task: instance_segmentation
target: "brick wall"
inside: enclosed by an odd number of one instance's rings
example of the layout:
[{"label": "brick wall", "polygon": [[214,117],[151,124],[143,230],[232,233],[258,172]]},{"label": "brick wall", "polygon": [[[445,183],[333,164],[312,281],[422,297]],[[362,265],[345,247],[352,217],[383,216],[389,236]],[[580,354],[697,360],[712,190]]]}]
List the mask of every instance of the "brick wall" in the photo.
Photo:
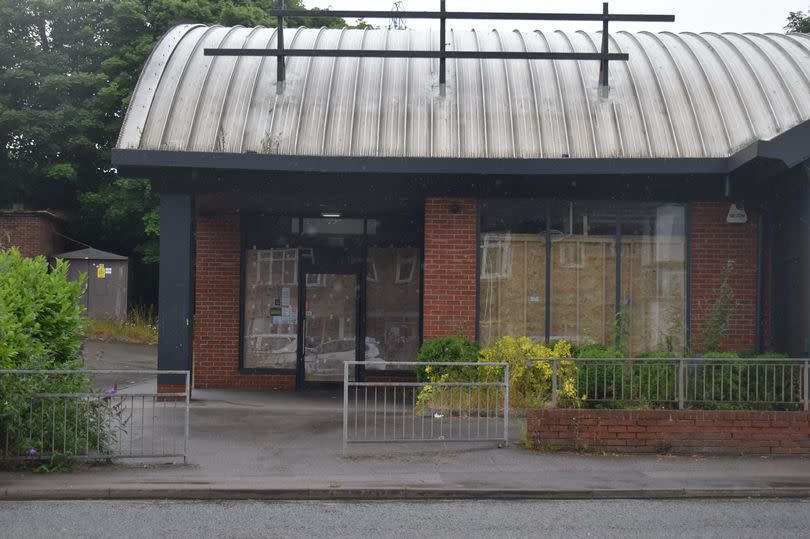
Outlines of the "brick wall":
[{"label": "brick wall", "polygon": [[56,234],[62,230],[61,220],[49,212],[41,211],[8,210],[0,212],[0,247],[17,246],[24,257],[32,257],[41,255],[50,256],[62,252],[64,243],[61,237]]},{"label": "brick wall", "polygon": [[732,263],[729,282],[733,291],[733,301],[729,327],[723,347],[735,351],[753,351],[755,347],[756,315],[757,216],[755,211],[748,211],[748,222],[744,224],[727,224],[726,219],[729,207],[729,202],[697,202],[690,205],[691,228],[690,232],[691,252],[691,325],[692,343],[696,350],[700,350],[700,333],[711,312],[726,271],[727,264]]},{"label": "brick wall", "polygon": [[199,388],[221,388],[234,387],[250,389],[294,389],[296,377],[292,374],[244,374],[239,372],[241,249],[240,220],[239,215],[198,216],[196,223],[196,271],[194,345],[194,387]]},{"label": "brick wall", "polygon": [[472,339],[476,336],[476,305],[477,301],[476,282],[477,258],[477,204],[475,199],[459,199],[431,198],[425,201],[423,333],[425,339],[449,336],[463,335]]},{"label": "brick wall", "polygon": [[810,455],[810,412],[644,410],[545,410],[528,410],[527,417],[527,430],[530,441],[538,448],[549,449],[630,453],[719,454],[790,455]]}]

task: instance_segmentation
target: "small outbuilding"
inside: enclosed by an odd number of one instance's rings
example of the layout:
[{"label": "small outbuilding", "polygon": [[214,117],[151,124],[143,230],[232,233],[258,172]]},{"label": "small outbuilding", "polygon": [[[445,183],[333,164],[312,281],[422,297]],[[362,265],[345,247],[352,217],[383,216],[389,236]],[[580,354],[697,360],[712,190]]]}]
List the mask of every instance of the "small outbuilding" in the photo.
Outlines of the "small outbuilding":
[{"label": "small outbuilding", "polygon": [[68,261],[70,265],[69,278],[78,280],[83,272],[87,276],[85,287],[85,293],[82,297],[82,302],[88,316],[95,318],[111,318],[122,319],[126,317],[128,308],[129,261],[127,257],[103,251],[93,248],[87,248],[55,255],[56,257]]}]

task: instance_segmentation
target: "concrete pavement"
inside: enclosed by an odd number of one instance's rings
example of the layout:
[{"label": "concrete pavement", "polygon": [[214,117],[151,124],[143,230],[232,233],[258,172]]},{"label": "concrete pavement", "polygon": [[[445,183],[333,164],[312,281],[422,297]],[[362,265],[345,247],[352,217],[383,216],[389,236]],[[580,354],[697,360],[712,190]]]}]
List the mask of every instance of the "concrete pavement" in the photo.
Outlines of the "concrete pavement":
[{"label": "concrete pavement", "polygon": [[[192,399],[189,459],[186,465],[157,460],[123,462],[108,466],[79,465],[72,472],[55,474],[0,473],[0,499],[75,498],[164,498],[367,499],[400,498],[526,497],[545,498],[731,496],[810,496],[810,460],[798,458],[633,456],[538,453],[519,446],[521,420],[512,420],[512,445],[501,449],[492,444],[446,444],[353,446],[348,456],[341,454],[341,394],[337,391],[273,392],[214,390],[194,390]],[[155,346],[87,342],[84,349],[88,368],[122,369],[147,369],[156,367]],[[126,377],[117,381],[136,385],[155,382]],[[102,386],[114,380],[99,380]]]},{"label": "concrete pavement", "polygon": [[476,445],[362,446],[344,457],[341,450],[341,419],[339,391],[295,392],[256,392],[195,389],[192,405],[189,465],[152,462],[77,467],[73,472],[56,474],[0,473],[0,499],[151,498],[205,499],[224,498],[315,499],[353,498],[372,499],[392,498],[533,497],[548,498],[730,496],[810,496],[810,460],[800,458],[627,456],[605,455],[541,454],[515,443],[503,449],[490,444]]}]

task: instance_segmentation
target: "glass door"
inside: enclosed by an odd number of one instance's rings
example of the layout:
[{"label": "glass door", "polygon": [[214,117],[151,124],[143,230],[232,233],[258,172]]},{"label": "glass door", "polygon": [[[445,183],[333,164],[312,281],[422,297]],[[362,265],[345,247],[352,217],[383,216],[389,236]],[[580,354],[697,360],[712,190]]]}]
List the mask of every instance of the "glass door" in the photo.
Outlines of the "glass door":
[{"label": "glass door", "polygon": [[[358,272],[336,273],[320,273],[315,269],[305,272],[303,327],[303,368],[304,382],[343,382],[344,361],[355,361],[358,357],[358,314],[359,310],[358,291]],[[356,369],[352,368],[350,372],[351,379],[354,379]]]}]

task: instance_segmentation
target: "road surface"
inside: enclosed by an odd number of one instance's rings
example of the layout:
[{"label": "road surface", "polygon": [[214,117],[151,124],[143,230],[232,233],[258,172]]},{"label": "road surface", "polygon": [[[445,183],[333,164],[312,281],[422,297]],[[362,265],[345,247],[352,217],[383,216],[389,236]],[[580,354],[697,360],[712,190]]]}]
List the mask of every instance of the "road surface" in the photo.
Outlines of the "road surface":
[{"label": "road surface", "polygon": [[660,501],[611,500],[605,501],[510,501],[400,502],[144,502],[122,501],[98,502],[0,502],[0,520],[3,537],[32,539],[42,537],[250,537],[330,537],[400,537],[411,539],[422,537],[502,538],[517,537],[569,538],[584,537],[722,537],[735,538],[807,537],[810,532],[810,503],[806,500],[692,500]]}]

